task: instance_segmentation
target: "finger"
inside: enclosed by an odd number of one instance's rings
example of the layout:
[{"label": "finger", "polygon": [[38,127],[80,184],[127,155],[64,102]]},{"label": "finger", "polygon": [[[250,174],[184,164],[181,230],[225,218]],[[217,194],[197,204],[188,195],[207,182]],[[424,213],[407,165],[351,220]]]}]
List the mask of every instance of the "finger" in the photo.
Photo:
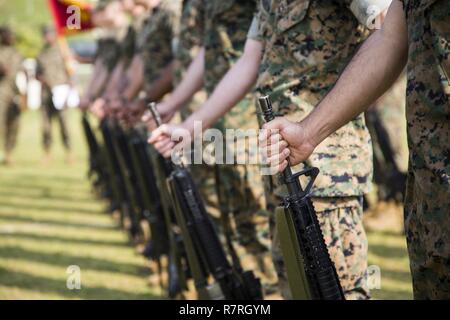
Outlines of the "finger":
[{"label": "finger", "polygon": [[171,142],[171,140],[166,137],[160,137],[158,140],[152,143],[156,149],[160,149]]},{"label": "finger", "polygon": [[288,161],[286,160],[285,159],[282,163],[274,166],[269,167],[269,171],[271,175],[274,175],[282,172],[288,165]]},{"label": "finger", "polygon": [[272,156],[268,158],[268,164],[271,166],[275,166],[279,165],[284,161],[290,156],[290,150],[286,148],[282,152],[275,154]]},{"label": "finger", "polygon": [[260,133],[258,139],[260,143],[261,144],[267,144],[267,140],[270,134],[270,130],[264,128],[260,130]]},{"label": "finger", "polygon": [[159,138],[160,140],[160,136],[165,135],[170,136],[170,131],[167,125],[163,125],[152,131],[152,132],[148,142],[152,144],[158,141]]},{"label": "finger", "polygon": [[158,150],[171,143],[172,142],[169,138],[165,137],[161,137],[158,141],[154,142],[153,144]]},{"label": "finger", "polygon": [[272,139],[271,140],[265,148],[266,148],[266,153],[268,157],[272,157],[271,156],[281,152],[283,150],[289,145],[287,143],[284,139],[283,141],[281,137],[279,134],[275,134],[277,135]]},{"label": "finger", "polygon": [[273,145],[277,145],[278,144],[283,140],[281,135],[277,132],[272,132],[268,140],[268,144],[269,146]]},{"label": "finger", "polygon": [[268,152],[267,147],[264,146],[260,146],[259,151],[261,158],[262,164],[267,164],[268,162],[267,163],[268,156]]},{"label": "finger", "polygon": [[162,156],[167,159],[170,158],[171,158],[172,154],[172,149],[171,149],[167,151],[162,153]]},{"label": "finger", "polygon": [[168,153],[170,154],[172,151],[175,145],[175,143],[173,142],[168,142],[170,143],[166,144],[162,147],[157,149],[162,155],[166,155]]},{"label": "finger", "polygon": [[278,168],[278,172],[280,172],[284,171],[287,167],[289,163],[286,159],[285,161],[282,162]]},{"label": "finger", "polygon": [[284,140],[280,140],[275,143],[271,144],[267,149],[268,149],[267,153],[269,157],[273,155],[275,155],[282,152],[288,147],[288,143]]},{"label": "finger", "polygon": [[143,115],[141,119],[142,121],[146,123],[147,122],[151,120],[152,118],[151,113],[148,111],[146,111]]}]

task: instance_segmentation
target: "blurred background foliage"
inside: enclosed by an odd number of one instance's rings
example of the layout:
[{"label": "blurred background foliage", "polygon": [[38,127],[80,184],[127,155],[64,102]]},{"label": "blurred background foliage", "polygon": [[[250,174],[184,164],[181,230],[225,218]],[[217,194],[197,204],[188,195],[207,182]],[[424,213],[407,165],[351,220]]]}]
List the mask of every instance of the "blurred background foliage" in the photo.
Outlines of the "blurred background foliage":
[{"label": "blurred background foliage", "polygon": [[[43,40],[41,34],[41,28],[45,25],[52,24],[51,15],[48,9],[47,0],[0,0],[0,25],[7,25],[15,32],[17,39],[17,47],[24,56],[30,58],[36,57],[43,45]],[[85,37],[90,37],[90,33],[82,33],[79,35],[70,37],[68,40],[74,40]]]},{"label": "blurred background foliage", "polygon": [[38,53],[42,46],[43,42],[41,35],[41,28],[52,20],[47,5],[47,0],[0,0],[0,25],[7,25],[15,32],[17,39],[17,47],[25,57],[35,57]]}]

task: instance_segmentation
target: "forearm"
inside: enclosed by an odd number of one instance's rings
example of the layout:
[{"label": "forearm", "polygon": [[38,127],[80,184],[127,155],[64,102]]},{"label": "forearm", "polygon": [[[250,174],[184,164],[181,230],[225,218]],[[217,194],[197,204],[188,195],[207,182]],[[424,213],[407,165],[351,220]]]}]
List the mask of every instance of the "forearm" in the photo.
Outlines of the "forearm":
[{"label": "forearm", "polygon": [[106,87],[105,91],[103,95],[106,97],[111,96],[117,93],[118,85],[119,87],[120,80],[124,75],[124,63],[122,60],[121,62],[117,64],[117,65],[113,71],[109,80],[106,86]]},{"label": "forearm", "polygon": [[335,86],[308,117],[301,121],[313,144],[317,145],[332,133],[364,111],[380,97],[397,79],[404,67],[407,59],[407,33],[401,4],[396,0],[390,9],[384,25],[381,30],[375,31],[362,46],[341,75]]},{"label": "forearm", "polygon": [[144,67],[143,62],[140,56],[136,56],[133,60],[131,65],[128,70],[126,78],[128,79],[128,83],[123,91],[122,95],[125,99],[130,100],[134,99],[137,96],[143,85],[144,79],[144,75],[143,71]]},{"label": "forearm", "polygon": [[94,64],[93,67],[92,75],[89,82],[87,87],[86,90],[87,93],[91,92],[92,90],[93,85],[96,83],[96,80],[98,76],[102,71],[103,67],[103,64],[101,60],[99,59],[97,59]]},{"label": "forearm", "polygon": [[110,73],[106,68],[102,67],[100,71],[96,77],[95,82],[92,84],[91,89],[91,98],[95,99],[101,95],[106,85],[108,78],[109,80]]},{"label": "forearm", "polygon": [[205,68],[205,59],[204,55],[205,53],[204,48],[202,48],[192,62],[187,71],[181,83],[179,84],[166,103],[171,106],[172,110],[178,110],[184,106],[194,95],[197,92],[203,87],[203,80]]},{"label": "forearm", "polygon": [[156,80],[149,84],[146,90],[147,98],[151,101],[158,101],[162,99],[164,95],[170,92],[173,88],[173,80],[174,64],[172,61],[167,67],[163,69],[160,75]]},{"label": "forearm", "polygon": [[262,54],[262,45],[259,41],[248,40],[243,55],[224,77],[220,82],[210,97],[197,112],[194,113],[185,121],[184,126],[193,133],[194,122],[198,121],[202,122],[203,130],[214,124],[217,120],[236,105],[252,88],[256,81]]}]

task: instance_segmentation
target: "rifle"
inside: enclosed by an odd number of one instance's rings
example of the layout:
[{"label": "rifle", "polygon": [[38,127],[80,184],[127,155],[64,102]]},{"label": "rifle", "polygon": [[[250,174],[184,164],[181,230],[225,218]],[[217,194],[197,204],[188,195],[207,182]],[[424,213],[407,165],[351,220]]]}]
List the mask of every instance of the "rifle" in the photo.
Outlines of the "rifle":
[{"label": "rifle", "polygon": [[[310,191],[319,172],[318,168],[312,167],[294,174],[289,165],[279,176],[280,181],[286,186],[289,195],[284,197],[281,210],[277,210],[276,215],[278,232],[285,265],[292,295],[294,299],[308,299],[341,300],[345,299],[335,267],[329,255],[317,217],[314,207],[310,198]],[[271,121],[275,118],[269,96],[258,98],[265,122]],[[311,178],[304,190],[299,179],[302,175]]]},{"label": "rifle", "polygon": [[188,273],[189,267],[185,257],[186,250],[177,226],[173,224],[175,213],[174,204],[170,196],[170,192],[166,180],[168,174],[164,159],[155,151],[150,153],[151,162],[154,168],[154,172],[156,179],[157,190],[160,192],[154,194],[160,196],[163,216],[167,231],[169,241],[168,274],[169,278],[168,293],[169,297],[172,298],[182,295],[182,291],[187,290],[187,279],[186,274]]},{"label": "rifle", "polygon": [[114,192],[114,199],[119,205],[121,216],[121,224],[124,225],[125,219],[131,219],[132,212],[130,211],[134,210],[128,190],[126,186],[126,178],[120,163],[118,152],[118,148],[116,144],[116,139],[113,124],[106,118],[101,121],[100,126],[105,146],[106,155],[106,159],[108,159],[108,165],[112,179],[112,188]]},{"label": "rifle", "polygon": [[107,173],[104,169],[103,162],[101,156],[101,149],[95,135],[89,122],[88,116],[86,112],[83,112],[82,117],[82,126],[85,136],[88,147],[89,153],[89,164],[88,177],[91,178],[96,174],[96,180],[94,180],[93,184],[95,187],[106,186],[108,185],[108,180]]},{"label": "rifle", "polygon": [[[374,176],[377,183],[384,191],[384,195],[385,200],[390,200],[392,199],[398,202],[402,202],[406,183],[406,174],[400,170],[394,157],[394,149],[389,138],[389,135],[383,123],[377,110],[377,109],[366,112],[366,122],[373,139],[377,141],[381,151],[381,155],[374,150]],[[379,158],[384,158],[384,164],[382,159]]]},{"label": "rifle", "polygon": [[129,214],[130,222],[130,234],[133,240],[136,240],[143,233],[140,225],[140,221],[143,215],[143,210],[144,206],[143,197],[137,181],[137,176],[139,175],[133,163],[132,153],[129,144],[129,138],[127,134],[117,121],[113,121],[113,131],[115,139],[114,143],[120,168],[123,175],[125,185],[124,187],[128,198],[130,209],[130,216]]},{"label": "rifle", "polygon": [[156,178],[152,168],[149,153],[148,144],[138,130],[133,130],[129,140],[131,155],[133,160],[133,164],[139,174],[137,174],[138,186],[141,191],[142,202],[142,214],[149,224],[151,234],[151,238],[146,248],[146,257],[157,261],[163,255],[168,254],[169,250],[169,241],[166,227],[164,219],[164,214],[162,210],[161,197],[156,182]]},{"label": "rifle", "polygon": [[[240,267],[232,266],[228,260],[217,233],[207,213],[203,202],[192,179],[190,172],[182,165],[176,165],[169,160],[163,159],[168,176],[167,182],[169,186],[175,209],[176,220],[181,231],[192,276],[197,291],[200,299],[229,300],[257,300],[262,299],[262,293],[260,281],[254,275],[252,271],[243,272]],[[149,109],[158,126],[162,123],[154,103],[150,103]],[[207,281],[210,275],[215,280],[212,284]]]}]

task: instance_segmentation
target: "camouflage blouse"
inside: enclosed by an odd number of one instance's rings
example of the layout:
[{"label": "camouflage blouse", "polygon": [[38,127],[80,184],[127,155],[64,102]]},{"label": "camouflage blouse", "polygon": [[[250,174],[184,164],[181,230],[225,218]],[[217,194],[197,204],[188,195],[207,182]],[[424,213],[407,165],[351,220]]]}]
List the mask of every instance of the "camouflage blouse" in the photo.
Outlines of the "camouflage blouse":
[{"label": "camouflage blouse", "polygon": [[151,16],[145,23],[142,30],[143,36],[142,40],[142,45],[139,51],[143,58],[144,64],[145,84],[151,83],[159,77],[161,71],[171,63],[174,58],[174,45],[178,35],[179,22],[181,11],[181,0],[162,0],[160,5],[153,11]]},{"label": "camouflage blouse", "polygon": [[[372,22],[370,16],[387,8],[389,1],[369,0],[339,1],[323,0],[319,1],[309,0],[261,0],[258,13],[253,22],[247,37],[263,42],[265,47],[256,89],[263,94],[270,94],[274,103],[274,110],[281,115],[287,115],[291,120],[299,121],[309,114],[335,83],[339,75],[368,34],[366,26]],[[364,115],[360,115],[320,144],[305,165],[318,167],[321,172],[315,184],[314,197],[359,196],[369,191],[372,175],[372,149],[370,137],[364,121]]]}]

